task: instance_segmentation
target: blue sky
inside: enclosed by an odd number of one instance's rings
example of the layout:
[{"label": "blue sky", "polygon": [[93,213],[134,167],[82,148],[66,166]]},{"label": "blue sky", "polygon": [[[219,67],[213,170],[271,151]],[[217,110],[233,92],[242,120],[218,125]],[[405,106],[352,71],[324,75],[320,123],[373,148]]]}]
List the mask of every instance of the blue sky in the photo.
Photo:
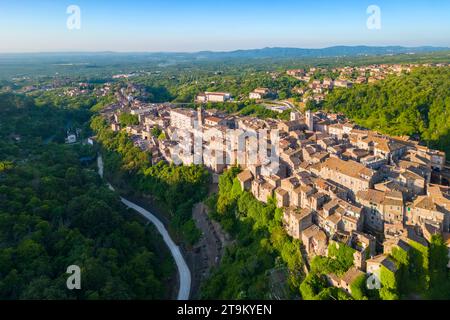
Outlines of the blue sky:
[{"label": "blue sky", "polygon": [[[337,45],[395,45],[414,46],[423,45],[450,46],[450,1],[446,0],[320,0],[274,0],[270,1],[262,0],[145,0],[0,0],[0,52],[95,51],[185,51],[246,49],[278,46],[316,48]],[[78,5],[81,10],[81,30],[68,30],[66,26],[68,15],[65,11],[69,5]],[[378,5],[381,10],[381,30],[370,30],[365,26],[369,16],[366,11],[369,5]]]}]

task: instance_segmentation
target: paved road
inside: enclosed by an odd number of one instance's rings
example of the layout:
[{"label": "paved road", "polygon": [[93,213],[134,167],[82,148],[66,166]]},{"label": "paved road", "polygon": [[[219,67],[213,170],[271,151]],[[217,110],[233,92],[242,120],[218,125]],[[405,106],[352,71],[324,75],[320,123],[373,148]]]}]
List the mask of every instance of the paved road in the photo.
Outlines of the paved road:
[{"label": "paved road", "polygon": [[[154,224],[158,231],[162,236],[164,241],[170,250],[173,257],[176,263],[179,273],[180,285],[177,300],[188,300],[190,295],[191,283],[191,273],[187,264],[178,246],[174,243],[162,222],[155,216],[145,209],[126,199],[121,196],[121,200],[127,207],[136,211],[148,220]],[[103,177],[104,169],[103,160],[100,155],[97,160],[98,164],[98,172],[101,177]],[[109,189],[114,190],[111,184],[108,183]]]},{"label": "paved road", "polygon": [[281,103],[285,105],[291,109],[295,110],[296,109],[295,105],[294,105],[290,102],[286,100],[282,100],[284,101],[280,101]]}]

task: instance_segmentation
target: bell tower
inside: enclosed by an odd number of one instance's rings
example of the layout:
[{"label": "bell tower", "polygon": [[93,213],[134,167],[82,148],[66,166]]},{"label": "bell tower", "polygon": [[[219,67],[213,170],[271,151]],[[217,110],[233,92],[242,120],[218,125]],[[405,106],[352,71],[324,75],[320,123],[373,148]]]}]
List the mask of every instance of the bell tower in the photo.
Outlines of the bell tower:
[{"label": "bell tower", "polygon": [[203,113],[202,106],[199,106],[197,111],[197,115],[198,127],[201,128],[203,127]]},{"label": "bell tower", "polygon": [[306,113],[305,121],[307,126],[310,131],[314,131],[314,123],[313,116],[311,110],[307,110]]}]

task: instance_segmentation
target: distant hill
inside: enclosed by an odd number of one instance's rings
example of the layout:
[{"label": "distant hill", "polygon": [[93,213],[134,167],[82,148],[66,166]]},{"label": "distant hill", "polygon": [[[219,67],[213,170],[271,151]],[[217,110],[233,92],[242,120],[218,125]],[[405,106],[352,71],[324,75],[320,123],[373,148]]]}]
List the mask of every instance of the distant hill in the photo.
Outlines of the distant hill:
[{"label": "distant hill", "polygon": [[314,59],[329,60],[360,59],[380,63],[385,61],[398,62],[423,63],[435,61],[448,62],[450,55],[450,48],[425,46],[421,47],[404,47],[398,46],[382,47],[360,46],[336,46],[321,49],[287,48],[269,48],[231,51],[171,52],[75,52],[9,53],[0,54],[0,79],[8,80],[15,77],[32,76],[53,76],[57,74],[61,76],[84,76],[96,78],[109,76],[115,73],[135,72],[139,70],[159,70],[180,65],[196,64],[196,67],[203,66],[213,69],[224,63],[229,66],[236,62],[241,65],[246,64],[258,65],[262,69],[281,62],[286,67],[293,62],[297,64],[302,61],[314,64]]},{"label": "distant hill", "polygon": [[227,52],[217,52],[205,51],[192,54],[201,58],[299,58],[306,57],[310,58],[321,57],[361,56],[399,54],[411,54],[450,50],[450,48],[425,46],[419,47],[411,47],[391,46],[383,47],[361,46],[336,46],[327,48],[317,49],[289,48],[282,48],[278,47],[248,50],[239,50]]},{"label": "distant hill", "polygon": [[31,62],[33,59],[52,60],[59,59],[64,60],[68,59],[93,58],[102,58],[106,57],[120,60],[126,57],[131,57],[156,60],[161,59],[178,59],[182,60],[191,59],[225,59],[236,58],[240,59],[277,58],[300,58],[362,56],[406,54],[413,54],[434,52],[450,50],[448,47],[440,47],[424,46],[418,47],[384,46],[380,47],[374,46],[336,46],[317,49],[276,47],[257,49],[226,51],[175,52],[126,52],[122,53],[116,52],[78,52],[44,53],[0,54],[0,62],[10,62],[19,59],[26,59]]}]

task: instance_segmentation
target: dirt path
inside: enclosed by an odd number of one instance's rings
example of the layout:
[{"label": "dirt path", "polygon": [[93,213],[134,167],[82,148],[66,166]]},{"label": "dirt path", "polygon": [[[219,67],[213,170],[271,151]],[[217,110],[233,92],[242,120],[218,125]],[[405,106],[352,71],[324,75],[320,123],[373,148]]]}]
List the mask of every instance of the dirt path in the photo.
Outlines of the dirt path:
[{"label": "dirt path", "polygon": [[222,257],[224,252],[224,248],[231,242],[229,236],[224,232],[219,224],[208,217],[207,208],[203,203],[197,203],[193,209],[193,218],[197,227],[202,231],[202,236],[199,242],[195,246],[193,250],[194,255],[192,268],[193,272],[192,287],[192,298],[194,299],[198,298],[201,283],[210,275],[211,268],[219,266]]}]

